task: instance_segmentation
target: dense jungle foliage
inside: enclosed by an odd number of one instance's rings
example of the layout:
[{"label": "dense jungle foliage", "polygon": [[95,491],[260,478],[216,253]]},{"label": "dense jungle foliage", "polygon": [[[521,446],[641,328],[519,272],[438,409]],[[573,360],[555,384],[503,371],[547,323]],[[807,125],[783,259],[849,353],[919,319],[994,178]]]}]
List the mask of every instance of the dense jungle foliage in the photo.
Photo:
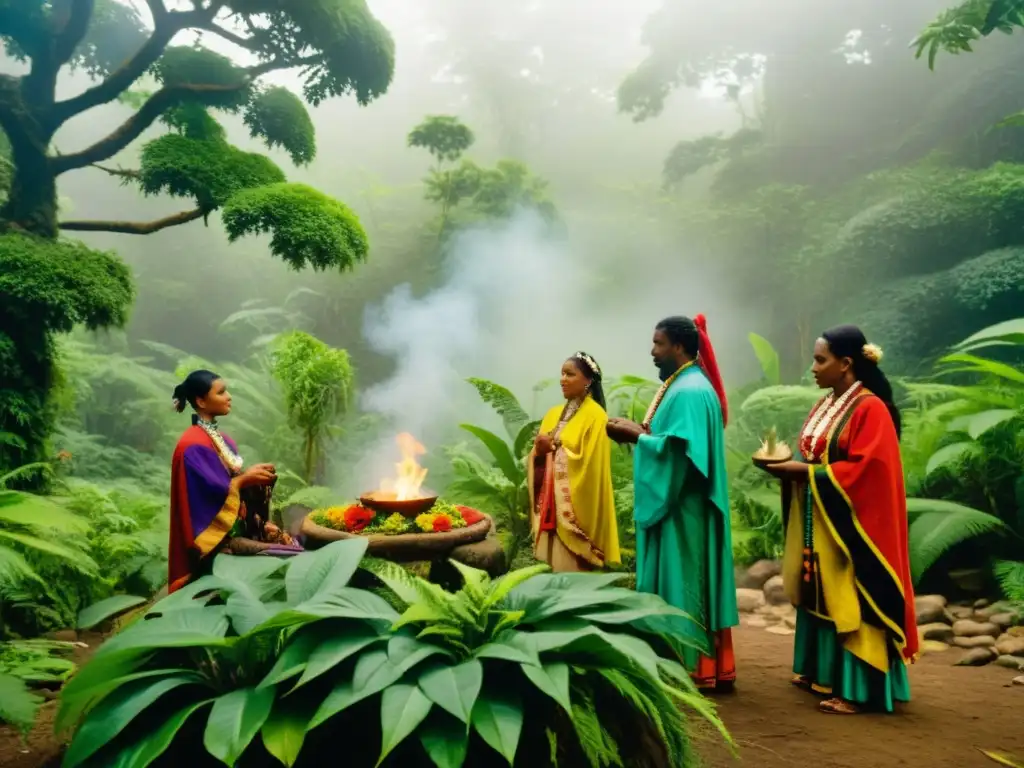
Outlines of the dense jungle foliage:
[{"label": "dense jungle foliage", "polygon": [[[457,304],[462,235],[516,231],[524,210],[534,214],[544,238],[582,262],[558,288],[567,304],[545,307],[551,323],[602,339],[606,328],[628,327],[640,356],[590,347],[606,364],[610,413],[641,415],[657,386],[632,365],[644,355],[658,286],[671,290],[676,311],[694,315],[714,301],[734,420],[727,430],[736,563],[779,556],[782,541],[777,494],[748,458],[770,427],[791,440],[818,395],[805,376],[813,340],[829,324],[855,321],[882,347],[906,420],[903,440],[914,576],[923,589],[957,590],[959,573],[980,572],[987,589],[1024,602],[1024,91],[1024,2],[973,0],[947,10],[948,0],[859,0],[855,3],[651,0],[636,5],[651,13],[636,44],[622,30],[637,28],[636,8],[579,16],[569,0],[544,0],[515,15],[493,2],[437,0],[413,11],[394,2],[304,0],[283,4],[248,0],[128,3],[0,0],[0,482],[0,719],[26,727],[40,702],[29,690],[69,677],[68,646],[35,638],[66,627],[89,628],[150,599],[166,582],[168,459],[185,423],[170,409],[170,391],[188,370],[208,366],[229,380],[235,411],[225,424],[244,456],[278,465],[277,502],[321,503],[365,489],[365,453],[403,427],[393,414],[369,407],[365,394],[394,380],[410,350],[370,332],[397,285],[411,298]],[[427,453],[431,487],[494,515],[512,564],[530,567],[524,458],[541,414],[558,399],[549,379],[562,358],[534,359],[536,323],[542,307],[525,305],[502,316],[501,348],[444,394],[458,410]],[[537,689],[602,733],[594,702],[642,689],[645,711],[674,697],[699,710],[702,701],[662,667],[636,679],[574,680],[571,694],[554,647]],[[613,472],[627,581],[632,564],[632,462],[628,449],[614,448]],[[440,713],[388,680],[375,694],[418,709],[426,746]],[[196,614],[212,636],[246,637],[255,628],[212,607]],[[560,732],[546,737],[601,754],[609,745]],[[416,381],[402,396],[439,410],[442,402]],[[687,751],[686,733],[653,733],[669,753]],[[567,274],[555,263],[528,274],[538,288]],[[526,261],[537,240],[514,240],[506,259]],[[231,706],[271,709],[261,694],[239,694]],[[511,745],[493,728],[481,739],[504,756]],[[270,600],[283,570],[254,602]],[[325,589],[346,589],[354,568]]]}]

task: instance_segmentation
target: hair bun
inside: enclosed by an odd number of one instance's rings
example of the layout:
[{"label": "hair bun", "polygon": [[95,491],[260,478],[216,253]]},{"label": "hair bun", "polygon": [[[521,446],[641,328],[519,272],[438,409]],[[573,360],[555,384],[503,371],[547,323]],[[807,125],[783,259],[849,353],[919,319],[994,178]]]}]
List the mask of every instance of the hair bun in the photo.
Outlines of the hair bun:
[{"label": "hair bun", "polygon": [[694,324],[698,330],[702,331],[706,331],[706,318],[704,314],[697,314],[693,320]]},{"label": "hair bun", "polygon": [[867,343],[862,348],[862,353],[865,359],[875,364],[880,363],[883,358],[883,350],[877,345],[871,343]]}]

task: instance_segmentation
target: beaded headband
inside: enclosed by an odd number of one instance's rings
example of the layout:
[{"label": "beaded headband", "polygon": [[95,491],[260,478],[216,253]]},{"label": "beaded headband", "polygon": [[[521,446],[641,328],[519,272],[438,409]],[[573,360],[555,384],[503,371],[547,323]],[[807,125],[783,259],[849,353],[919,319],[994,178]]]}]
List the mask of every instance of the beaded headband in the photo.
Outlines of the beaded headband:
[{"label": "beaded headband", "polygon": [[601,376],[601,372],[600,368],[594,359],[589,355],[583,352],[577,352],[574,356],[574,358],[583,362],[590,370],[594,376]]}]

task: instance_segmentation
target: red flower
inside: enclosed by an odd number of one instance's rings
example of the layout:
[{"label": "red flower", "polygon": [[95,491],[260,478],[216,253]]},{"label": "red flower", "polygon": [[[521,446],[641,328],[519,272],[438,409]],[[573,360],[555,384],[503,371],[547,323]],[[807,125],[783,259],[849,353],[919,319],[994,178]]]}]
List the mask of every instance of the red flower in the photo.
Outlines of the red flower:
[{"label": "red flower", "polygon": [[472,508],[465,506],[456,506],[456,508],[459,512],[467,525],[473,525],[483,520],[485,516],[480,512]]},{"label": "red flower", "polygon": [[439,515],[434,519],[433,526],[434,532],[448,532],[452,529],[451,521],[447,516]]},{"label": "red flower", "polygon": [[373,520],[375,513],[372,511],[360,505],[352,505],[347,508],[344,513],[345,526],[347,531],[357,533],[366,528]]}]

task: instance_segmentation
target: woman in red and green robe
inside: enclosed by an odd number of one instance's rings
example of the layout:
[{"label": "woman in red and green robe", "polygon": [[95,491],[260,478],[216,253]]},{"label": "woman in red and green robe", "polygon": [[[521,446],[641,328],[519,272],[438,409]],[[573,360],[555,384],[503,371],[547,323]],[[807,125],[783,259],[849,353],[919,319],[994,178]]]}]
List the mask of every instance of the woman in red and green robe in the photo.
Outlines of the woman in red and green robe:
[{"label": "woman in red and green robe", "polygon": [[918,638],[909,563],[906,500],[899,446],[900,420],[888,381],[878,365],[882,353],[855,326],[842,326],[825,333],[816,343],[812,371],[818,386],[831,391],[811,410],[798,442],[802,461],[789,461],[764,468],[783,480],[783,508],[786,539],[783,572],[786,594],[797,609],[793,684],[826,697],[819,708],[826,713],[853,714],[865,709],[893,712],[895,702],[911,699],[907,668],[918,656]]}]

